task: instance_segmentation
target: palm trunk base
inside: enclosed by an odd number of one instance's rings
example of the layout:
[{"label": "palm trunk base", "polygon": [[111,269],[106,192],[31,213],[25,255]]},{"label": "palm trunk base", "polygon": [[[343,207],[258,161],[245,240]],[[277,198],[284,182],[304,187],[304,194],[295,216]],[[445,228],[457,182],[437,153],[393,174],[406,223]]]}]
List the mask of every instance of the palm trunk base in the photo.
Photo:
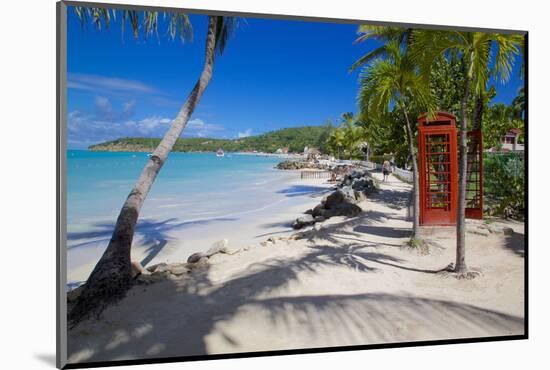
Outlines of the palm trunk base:
[{"label": "palm trunk base", "polygon": [[459,280],[465,279],[469,280],[483,276],[483,273],[478,269],[469,268],[465,265],[455,267],[455,263],[451,263],[446,267],[436,273],[444,278],[451,277],[455,278]]},{"label": "palm trunk base", "polygon": [[107,306],[118,301],[123,298],[132,285],[131,272],[131,267],[130,263],[121,263],[118,261],[106,261],[100,264],[101,268],[93,272],[89,279],[82,287],[78,288],[80,292],[74,303],[69,307],[68,320],[71,328],[75,326],[82,321],[91,318],[98,318]]}]

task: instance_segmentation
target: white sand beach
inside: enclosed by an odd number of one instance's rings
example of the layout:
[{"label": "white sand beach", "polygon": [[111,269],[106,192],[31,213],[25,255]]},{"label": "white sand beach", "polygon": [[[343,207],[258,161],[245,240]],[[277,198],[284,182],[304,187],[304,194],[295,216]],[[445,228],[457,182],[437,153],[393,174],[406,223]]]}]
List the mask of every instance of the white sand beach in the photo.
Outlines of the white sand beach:
[{"label": "white sand beach", "polygon": [[[494,224],[512,228],[514,233],[488,232],[481,222],[469,220],[467,238],[467,263],[482,272],[482,276],[472,280],[459,280],[436,273],[455,260],[455,228],[424,229],[424,234],[433,244],[427,253],[404,246],[412,225],[406,218],[405,204],[411,187],[390,175],[390,181],[381,185],[382,190],[361,204],[364,212],[356,218],[335,217],[302,231],[299,240],[288,239],[293,233],[287,222],[318,202],[323,195],[321,180],[314,180],[308,185],[319,186],[320,191],[289,208],[282,207],[261,220],[271,227],[252,226],[221,235],[211,236],[213,240],[222,237],[229,239],[235,255],[217,254],[211,257],[207,268],[148,285],[135,285],[121,302],[106,309],[100,320],[87,320],[68,332],[68,363],[291,349],[524,334],[524,225],[519,222],[496,220]],[[157,254],[150,263],[183,261],[189,257],[174,245]],[[243,234],[258,235],[256,246],[240,245],[231,240]],[[145,252],[137,249],[132,257],[137,260],[143,258]],[[275,243],[259,244],[270,237],[275,237]],[[260,212],[249,217],[260,217]]]},{"label": "white sand beach", "polygon": [[[186,208],[176,203],[173,207],[166,205],[154,207],[162,212],[153,218],[142,218],[138,224],[132,250],[132,259],[140,262],[145,267],[161,262],[173,262],[186,261],[191,253],[205,251],[214,243],[227,238],[230,248],[256,247],[270,236],[280,236],[289,235],[293,231],[290,227],[291,223],[307,209],[317,205],[320,200],[334,185],[322,179],[300,180],[300,171],[281,171],[276,181],[256,185],[264,188],[265,200],[250,202],[249,197],[259,196],[256,191],[221,192],[231,198],[231,202],[241,204],[241,207],[226,211],[213,210],[212,214],[205,214],[201,217],[177,217],[173,215],[186,214]],[[112,224],[97,228],[86,227],[69,233],[75,247],[69,246],[68,253],[69,265],[67,278],[68,282],[83,282],[89,275],[105,249],[112,232]],[[216,208],[216,202],[212,201],[211,208]],[[260,207],[255,207],[256,202],[264,204]],[[154,204],[155,198],[147,201]],[[218,208],[227,208],[219,204]]]}]

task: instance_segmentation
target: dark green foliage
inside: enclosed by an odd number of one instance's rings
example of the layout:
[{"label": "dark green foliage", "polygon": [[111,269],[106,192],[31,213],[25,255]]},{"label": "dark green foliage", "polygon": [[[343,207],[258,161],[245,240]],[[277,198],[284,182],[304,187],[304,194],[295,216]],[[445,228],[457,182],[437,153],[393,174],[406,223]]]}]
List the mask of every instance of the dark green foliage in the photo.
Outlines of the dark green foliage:
[{"label": "dark green foliage", "polygon": [[365,159],[365,128],[362,121],[351,112],[342,113],[341,119],[342,123],[339,127],[335,128],[329,132],[325,139],[325,150],[339,159]]},{"label": "dark green foliage", "polygon": [[521,218],[524,214],[525,206],[524,202],[525,192],[525,167],[523,154],[515,153],[484,153],[484,194],[486,202],[492,214],[507,217]]},{"label": "dark green foliage", "polygon": [[[267,133],[260,135],[237,139],[188,138],[179,138],[174,146],[173,151],[182,152],[212,152],[220,148],[227,152],[250,151],[273,153],[279,148],[288,147],[290,152],[299,153],[303,152],[305,146],[319,148],[323,153],[325,146],[325,142],[332,129],[332,125],[324,125],[322,126],[308,126],[292,128],[287,128]],[[99,151],[103,150],[110,151],[152,151],[160,142],[160,138],[123,138],[90,146],[89,149]]]},{"label": "dark green foliage", "polygon": [[[394,158],[395,162],[399,167],[404,168],[408,167],[407,164],[410,158],[410,152],[407,143],[406,133],[403,122],[403,115],[396,111],[394,111],[383,115],[377,119],[369,121],[366,132],[367,142],[371,143],[371,153],[369,160],[377,163],[381,163],[385,160]],[[413,127],[413,137],[416,133],[416,124]]]},{"label": "dark green foliage", "polygon": [[[498,150],[502,145],[502,137],[512,129],[519,129],[523,131],[524,127],[524,121],[517,116],[517,112],[512,105],[510,106],[499,103],[488,107],[483,122],[483,144],[485,149],[494,148]],[[523,143],[523,135],[520,135],[518,142]]]}]

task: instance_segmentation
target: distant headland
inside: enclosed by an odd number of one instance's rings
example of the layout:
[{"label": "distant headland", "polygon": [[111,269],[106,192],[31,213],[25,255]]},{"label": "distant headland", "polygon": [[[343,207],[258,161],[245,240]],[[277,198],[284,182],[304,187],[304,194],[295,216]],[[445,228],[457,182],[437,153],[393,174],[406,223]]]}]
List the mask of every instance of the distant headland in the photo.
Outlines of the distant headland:
[{"label": "distant headland", "polygon": [[[227,152],[239,152],[286,153],[302,153],[305,146],[319,148],[320,152],[324,152],[326,140],[333,127],[326,126],[307,126],[291,128],[286,128],[259,135],[233,139],[197,138],[179,138],[172,151],[183,152],[213,152],[221,148]],[[160,143],[160,138],[127,137],[92,145],[88,149],[94,151],[133,152],[150,152]]]}]

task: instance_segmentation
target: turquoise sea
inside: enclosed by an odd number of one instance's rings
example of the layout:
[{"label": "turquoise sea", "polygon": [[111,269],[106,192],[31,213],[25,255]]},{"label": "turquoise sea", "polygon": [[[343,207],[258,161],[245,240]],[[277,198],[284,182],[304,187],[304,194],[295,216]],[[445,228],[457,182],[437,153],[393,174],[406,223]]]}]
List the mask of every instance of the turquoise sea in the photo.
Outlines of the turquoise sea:
[{"label": "turquoise sea", "polygon": [[[185,260],[191,253],[207,249],[212,243],[222,239],[228,239],[231,245],[240,247],[258,243],[271,235],[291,232],[290,224],[298,215],[318,202],[312,195],[324,189],[299,182],[299,173],[294,171],[281,171],[273,167],[283,159],[277,157],[235,154],[218,157],[213,153],[171,153],[153,185],[140,214],[132,247],[132,257],[144,265],[172,260]],[[107,246],[120,209],[148,159],[147,153],[115,152],[96,152],[81,150],[69,150],[67,168],[67,257],[69,286],[77,285],[85,279]]]},{"label": "turquoise sea", "polygon": [[[248,155],[229,154],[224,157],[218,157],[213,153],[171,153],[167,161],[161,170],[149,194],[142,211],[142,217],[153,217],[166,208],[178,208],[178,214],[189,218],[220,215],[237,208],[243,210],[243,200],[234,198],[231,194],[254,190],[254,202],[250,202],[250,206],[261,206],[262,186],[279,178],[281,173],[273,167],[279,162],[279,158]],[[68,150],[68,177],[68,224],[79,224],[115,218],[121,206],[148,159],[146,152],[97,152],[82,150]]]}]

